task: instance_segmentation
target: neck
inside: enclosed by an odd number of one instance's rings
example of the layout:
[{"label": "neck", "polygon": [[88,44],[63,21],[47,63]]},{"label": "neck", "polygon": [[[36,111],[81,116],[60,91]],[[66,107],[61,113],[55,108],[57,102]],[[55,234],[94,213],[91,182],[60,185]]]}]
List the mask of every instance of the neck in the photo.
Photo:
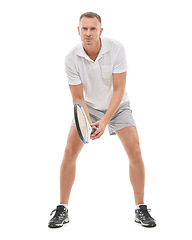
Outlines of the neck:
[{"label": "neck", "polygon": [[90,45],[83,45],[83,47],[86,53],[91,59],[95,61],[98,55],[101,48],[101,39],[100,39],[95,43],[97,44],[92,45],[88,46]]}]

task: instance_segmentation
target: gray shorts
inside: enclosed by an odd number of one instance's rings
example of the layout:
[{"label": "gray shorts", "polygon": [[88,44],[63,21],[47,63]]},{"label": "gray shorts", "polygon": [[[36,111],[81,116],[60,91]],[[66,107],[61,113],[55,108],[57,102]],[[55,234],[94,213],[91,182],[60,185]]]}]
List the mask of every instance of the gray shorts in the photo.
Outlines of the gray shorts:
[{"label": "gray shorts", "polygon": [[[123,103],[122,103],[117,110],[111,119],[108,125],[109,134],[111,135],[115,135],[117,131],[123,128],[131,126],[136,126],[132,115],[132,111],[130,107],[130,103],[127,101]],[[91,120],[93,123],[98,121],[102,119],[104,116],[106,112],[107,111],[102,111],[95,109],[91,107],[87,104],[88,109]],[[72,126],[70,127],[75,126],[75,121],[73,118],[71,125]]]}]

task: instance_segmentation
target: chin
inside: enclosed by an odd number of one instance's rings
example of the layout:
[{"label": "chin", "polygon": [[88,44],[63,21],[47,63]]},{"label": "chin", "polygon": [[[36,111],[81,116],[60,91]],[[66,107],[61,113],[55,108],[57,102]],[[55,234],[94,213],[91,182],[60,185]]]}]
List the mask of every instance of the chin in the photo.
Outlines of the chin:
[{"label": "chin", "polygon": [[84,44],[89,46],[92,45],[94,44],[91,42],[86,42],[85,40]]}]

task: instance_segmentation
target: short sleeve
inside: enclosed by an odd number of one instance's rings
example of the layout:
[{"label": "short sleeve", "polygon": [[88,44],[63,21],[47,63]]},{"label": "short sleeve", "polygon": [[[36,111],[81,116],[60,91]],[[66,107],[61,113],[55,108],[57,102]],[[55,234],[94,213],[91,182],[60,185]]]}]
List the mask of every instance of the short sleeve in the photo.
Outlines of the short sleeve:
[{"label": "short sleeve", "polygon": [[82,83],[82,82],[76,68],[74,61],[72,61],[72,59],[66,57],[65,60],[65,68],[68,80],[68,84],[71,85],[77,85]]},{"label": "short sleeve", "polygon": [[113,69],[113,73],[119,73],[126,72],[128,68],[127,63],[125,50],[123,46],[121,45],[120,45],[117,50],[115,56]]}]

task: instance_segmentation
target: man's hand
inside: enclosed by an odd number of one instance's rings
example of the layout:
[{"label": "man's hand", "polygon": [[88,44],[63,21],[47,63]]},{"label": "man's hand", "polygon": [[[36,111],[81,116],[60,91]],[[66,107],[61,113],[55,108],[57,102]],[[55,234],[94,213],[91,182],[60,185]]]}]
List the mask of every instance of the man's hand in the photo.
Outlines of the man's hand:
[{"label": "man's hand", "polygon": [[93,140],[100,138],[103,134],[107,125],[107,124],[103,119],[101,120],[91,124],[91,127],[97,130],[95,132],[91,134],[90,138]]}]

